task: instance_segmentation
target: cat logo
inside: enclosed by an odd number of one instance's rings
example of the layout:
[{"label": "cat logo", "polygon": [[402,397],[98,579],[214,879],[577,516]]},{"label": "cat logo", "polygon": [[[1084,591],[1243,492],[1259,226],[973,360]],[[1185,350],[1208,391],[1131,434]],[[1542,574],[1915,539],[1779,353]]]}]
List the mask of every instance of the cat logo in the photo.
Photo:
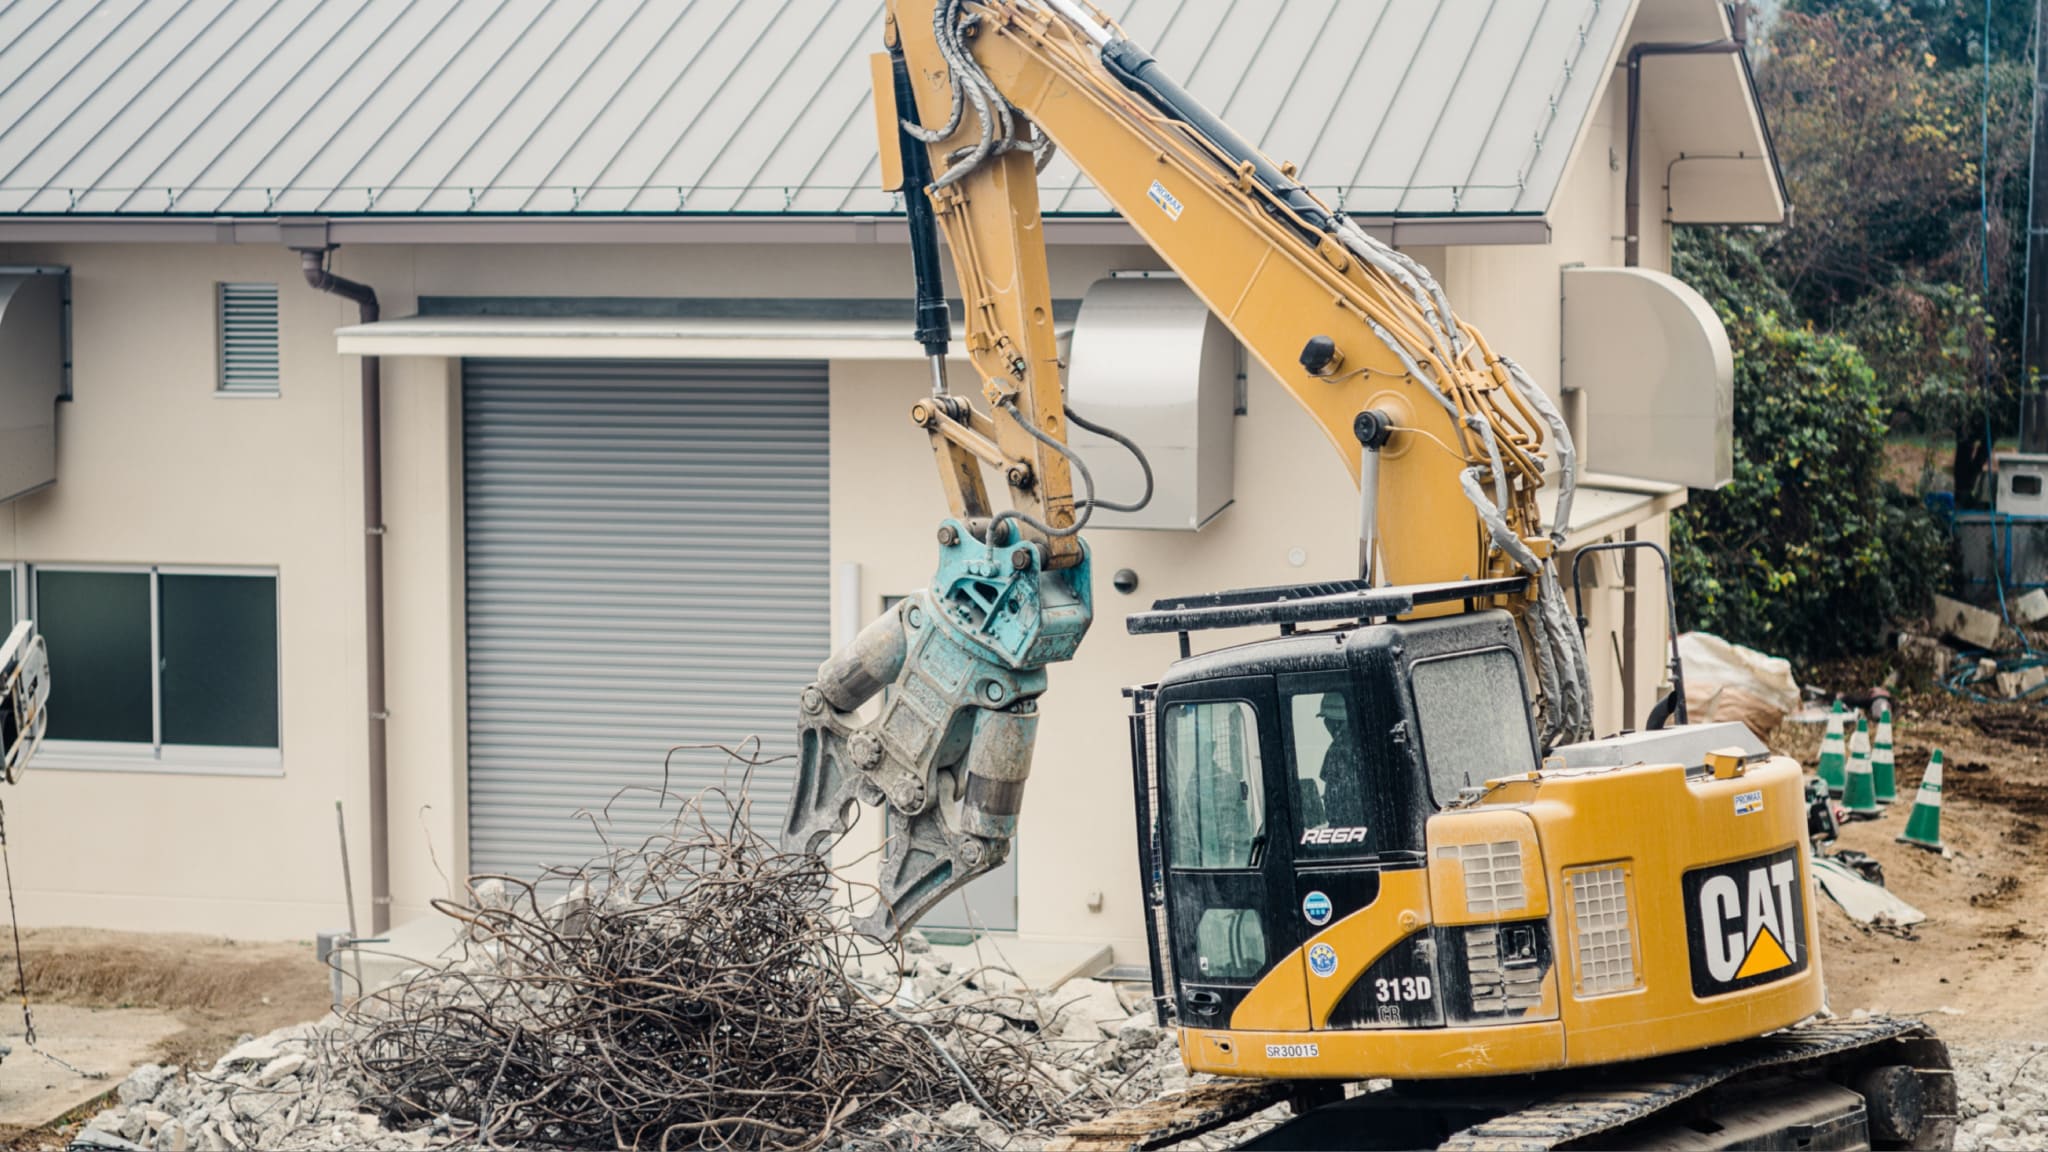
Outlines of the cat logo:
[{"label": "cat logo", "polygon": [[1796,848],[1787,848],[1770,855],[1691,871],[1683,879],[1693,991],[1699,997],[1718,995],[1794,976],[1808,969],[1809,959],[1803,882],[1799,871]]}]

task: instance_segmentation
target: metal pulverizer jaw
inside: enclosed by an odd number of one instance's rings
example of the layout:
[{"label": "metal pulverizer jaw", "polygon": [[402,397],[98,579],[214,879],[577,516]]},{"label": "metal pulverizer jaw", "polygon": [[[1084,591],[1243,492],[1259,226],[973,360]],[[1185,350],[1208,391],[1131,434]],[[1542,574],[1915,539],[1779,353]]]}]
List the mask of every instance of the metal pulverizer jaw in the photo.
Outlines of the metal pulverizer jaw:
[{"label": "metal pulverizer jaw", "polygon": [[[1093,618],[1088,554],[1073,568],[1047,572],[1040,546],[1027,542],[987,544],[950,518],[941,525],[939,565],[931,585],[908,596],[825,663],[801,697],[799,767],[782,841],[786,849],[823,852],[852,825],[856,802],[885,807],[885,822],[878,904],[854,926],[877,940],[893,940],[944,898],[1007,858],[1029,769],[1037,722],[1037,698],[1047,686],[1046,665],[1071,658]],[[854,712],[880,694],[876,717],[864,723]]]}]

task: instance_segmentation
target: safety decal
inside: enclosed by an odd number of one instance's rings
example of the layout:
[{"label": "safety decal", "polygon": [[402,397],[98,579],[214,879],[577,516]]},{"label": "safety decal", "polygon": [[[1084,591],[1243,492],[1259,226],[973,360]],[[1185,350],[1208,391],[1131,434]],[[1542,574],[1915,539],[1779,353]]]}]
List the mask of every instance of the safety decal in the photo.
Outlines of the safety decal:
[{"label": "safety decal", "polygon": [[1321,891],[1312,891],[1304,897],[1302,906],[1304,917],[1311,925],[1320,926],[1327,924],[1331,920],[1333,913],[1333,904],[1329,897]]},{"label": "safety decal", "polygon": [[1264,1048],[1268,1059],[1298,1059],[1315,1058],[1319,1056],[1319,1045],[1315,1043],[1298,1043],[1294,1044],[1269,1044]]},{"label": "safety decal", "polygon": [[1317,943],[1309,949],[1307,959],[1311,972],[1318,977],[1327,978],[1336,972],[1338,965],[1338,954],[1332,946],[1326,943]]},{"label": "safety decal", "polygon": [[1183,204],[1159,182],[1155,179],[1150,185],[1147,196],[1176,223],[1183,213]]},{"label": "safety decal", "polygon": [[1809,964],[1804,887],[1799,875],[1796,848],[1787,848],[1769,855],[1691,871],[1683,878],[1693,990],[1696,996],[1713,996],[1791,977],[1805,971]]},{"label": "safety decal", "polygon": [[1736,815],[1740,816],[1756,814],[1764,810],[1763,793],[1760,789],[1739,794],[1734,797],[1734,808]]}]

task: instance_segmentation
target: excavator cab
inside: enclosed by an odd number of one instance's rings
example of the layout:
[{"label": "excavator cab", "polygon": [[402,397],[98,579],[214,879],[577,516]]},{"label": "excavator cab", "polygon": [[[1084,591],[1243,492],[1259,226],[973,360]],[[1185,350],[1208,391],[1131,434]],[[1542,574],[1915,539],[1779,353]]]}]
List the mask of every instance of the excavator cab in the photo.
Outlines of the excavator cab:
[{"label": "excavator cab", "polygon": [[[1300,632],[1183,658],[1158,684],[1134,690],[1133,745],[1143,843],[1151,847],[1155,990],[1189,1028],[1227,1028],[1252,990],[1297,985],[1293,999],[1304,1006],[1323,954],[1301,949],[1323,928],[1374,905],[1389,874],[1426,869],[1428,818],[1493,779],[1536,769],[1537,747],[1520,638],[1506,611],[1483,610],[1417,621],[1364,618],[1326,631]],[[1425,931],[1379,958],[1334,1007],[1325,1026],[1336,1028],[1430,1027],[1469,1014],[1471,981],[1463,948],[1447,949]],[[1502,926],[1502,956],[1538,984],[1548,978],[1552,948],[1546,922]],[[1156,606],[1152,619],[1213,605],[1176,600]],[[1332,591],[1325,585],[1276,603],[1297,605]]]}]

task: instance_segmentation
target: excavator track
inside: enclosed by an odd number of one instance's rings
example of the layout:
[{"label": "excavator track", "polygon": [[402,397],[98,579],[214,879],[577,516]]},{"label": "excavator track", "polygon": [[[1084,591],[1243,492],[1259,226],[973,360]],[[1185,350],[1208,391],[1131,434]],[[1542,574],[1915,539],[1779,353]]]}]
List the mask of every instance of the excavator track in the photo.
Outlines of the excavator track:
[{"label": "excavator track", "polygon": [[[1435,1147],[1446,1152],[1518,1152],[1607,1147],[1719,1148],[1786,1145],[1807,1148],[1950,1148],[1956,1124],[1956,1095],[1946,1049],[1926,1025],[1907,1019],[1818,1020],[1759,1039],[1706,1051],[1616,1067],[1525,1078],[1398,1083],[1389,1089],[1313,1106],[1334,1094],[1332,1085],[1294,1084],[1298,1117],[1240,1146],[1249,1149]],[[1219,1081],[1161,1100],[1071,1129],[1053,1147],[1080,1150],[1160,1148],[1252,1115],[1289,1094],[1272,1084]]]}]

